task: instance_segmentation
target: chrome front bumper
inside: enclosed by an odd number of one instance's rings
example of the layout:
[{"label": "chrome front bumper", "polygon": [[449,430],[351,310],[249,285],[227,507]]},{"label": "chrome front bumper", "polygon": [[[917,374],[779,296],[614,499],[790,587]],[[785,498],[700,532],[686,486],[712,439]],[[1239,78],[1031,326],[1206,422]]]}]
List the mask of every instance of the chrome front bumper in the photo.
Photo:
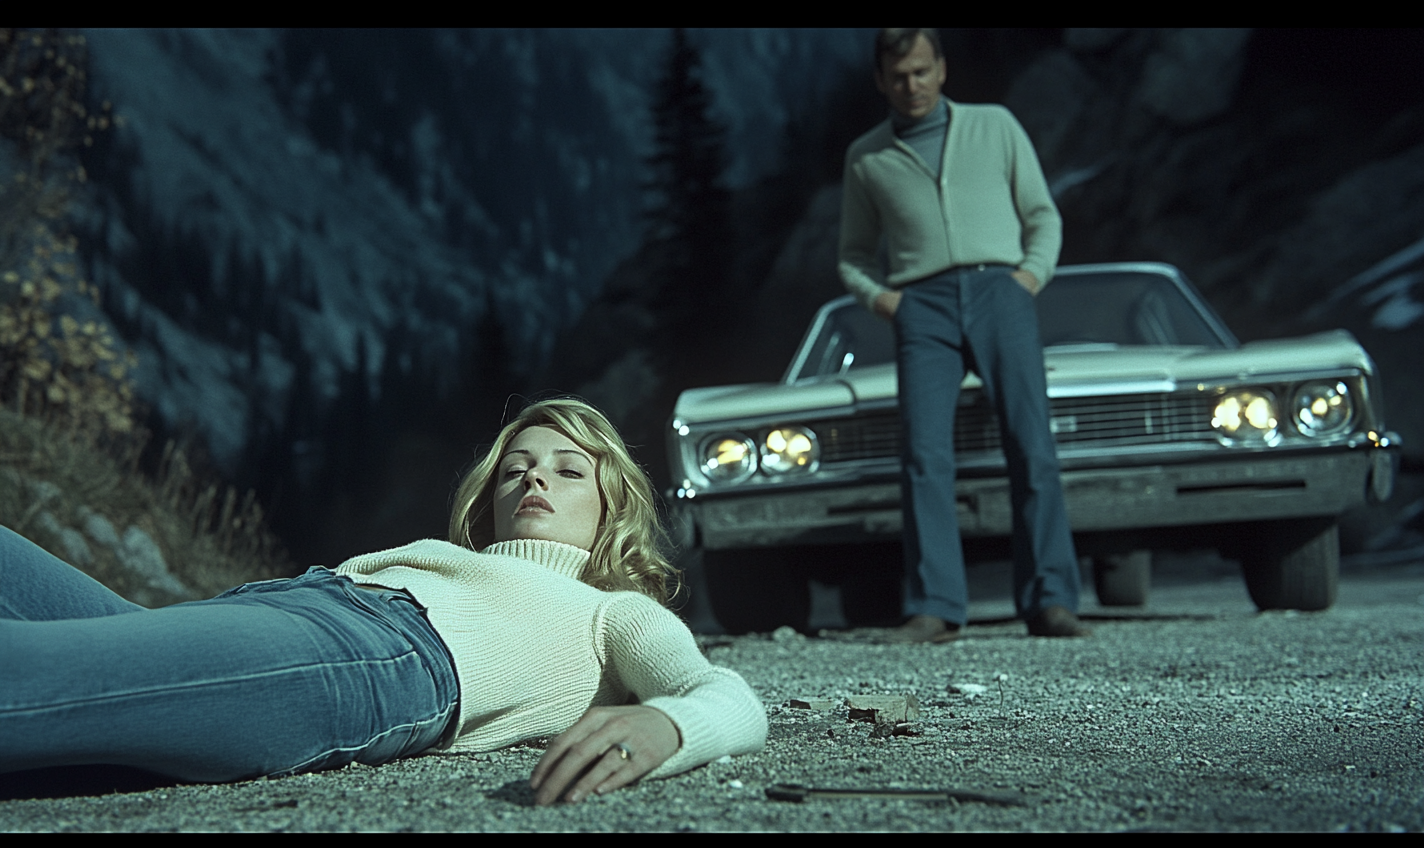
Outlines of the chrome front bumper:
[{"label": "chrome front bumper", "polygon": [[[1368,448],[1282,456],[1236,457],[1223,461],[1069,470],[1061,474],[1069,517],[1073,531],[1101,531],[1210,524],[1338,514],[1367,500],[1367,491],[1387,492],[1393,465],[1382,449]],[[678,505],[694,526],[702,547],[709,550],[873,541],[899,536],[902,524],[899,482],[878,481],[825,488],[808,487],[747,494],[703,495]],[[959,478],[956,492],[960,533],[968,538],[1007,535],[1011,530],[1010,486],[1006,476]]]}]

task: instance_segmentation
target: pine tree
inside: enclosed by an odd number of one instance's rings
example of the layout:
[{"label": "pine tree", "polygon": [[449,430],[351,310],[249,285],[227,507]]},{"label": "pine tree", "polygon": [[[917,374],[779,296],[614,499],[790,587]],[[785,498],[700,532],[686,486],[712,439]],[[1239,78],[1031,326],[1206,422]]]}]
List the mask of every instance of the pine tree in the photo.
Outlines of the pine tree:
[{"label": "pine tree", "polygon": [[647,185],[653,200],[648,213],[648,239],[659,258],[659,291],[654,303],[674,332],[726,289],[731,270],[732,243],[728,212],[729,196],[722,179],[726,164],[725,128],[710,115],[711,98],[702,78],[701,54],[689,41],[685,30],[675,28],[664,71],[657,84],[652,112],[655,129],[655,152],[646,160],[653,177]]}]

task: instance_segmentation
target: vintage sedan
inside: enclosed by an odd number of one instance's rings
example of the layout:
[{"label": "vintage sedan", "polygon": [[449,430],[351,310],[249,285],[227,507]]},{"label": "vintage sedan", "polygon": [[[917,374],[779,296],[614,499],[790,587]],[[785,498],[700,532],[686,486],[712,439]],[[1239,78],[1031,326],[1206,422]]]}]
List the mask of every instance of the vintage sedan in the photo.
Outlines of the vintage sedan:
[{"label": "vintage sedan", "polygon": [[[1098,600],[1109,605],[1146,602],[1153,550],[1215,548],[1239,562],[1251,597],[1260,608],[1324,609],[1334,603],[1339,567],[1338,517],[1353,506],[1387,497],[1393,486],[1397,438],[1385,431],[1378,378],[1366,351],[1345,331],[1241,344],[1176,268],[1157,262],[1063,267],[1038,297],[1051,415],[1071,525],[1080,554],[1092,561]],[[901,533],[899,423],[892,328],[846,296],[821,307],[780,383],[696,388],[680,394],[671,422],[668,458],[677,485],[669,497],[687,543],[702,552],[714,612],[730,631],[806,624],[806,579],[828,569],[857,577],[842,596],[848,608],[875,595],[883,607],[898,598],[900,565],[889,546]],[[973,373],[963,383],[952,428],[958,461],[957,498],[960,530],[970,551],[991,550],[1011,532],[1010,497],[998,421]]]}]

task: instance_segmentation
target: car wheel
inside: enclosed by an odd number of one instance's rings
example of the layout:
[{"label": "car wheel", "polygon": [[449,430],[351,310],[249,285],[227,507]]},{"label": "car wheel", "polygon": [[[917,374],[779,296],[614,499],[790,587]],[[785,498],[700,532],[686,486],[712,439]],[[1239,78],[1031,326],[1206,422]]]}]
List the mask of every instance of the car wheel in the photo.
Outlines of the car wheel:
[{"label": "car wheel", "polygon": [[703,552],[703,563],[708,595],[713,614],[728,633],[770,632],[784,625],[803,631],[809,623],[810,603],[809,581],[776,549],[733,549]]},{"label": "car wheel", "polygon": [[1249,594],[1260,610],[1295,609],[1309,611],[1326,609],[1334,603],[1337,594],[1339,567],[1339,539],[1337,518],[1329,517],[1270,522],[1253,528],[1241,544],[1241,563]]},{"label": "car wheel", "polygon": [[1111,554],[1093,557],[1093,572],[1094,586],[1099,603],[1105,606],[1140,606],[1147,602],[1150,588],[1152,552],[1144,549],[1118,554]]}]

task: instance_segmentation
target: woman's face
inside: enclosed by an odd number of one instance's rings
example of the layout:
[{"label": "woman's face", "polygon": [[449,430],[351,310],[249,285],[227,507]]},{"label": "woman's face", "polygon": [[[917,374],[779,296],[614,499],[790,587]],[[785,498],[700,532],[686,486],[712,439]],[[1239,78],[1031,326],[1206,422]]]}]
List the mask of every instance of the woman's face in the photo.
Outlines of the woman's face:
[{"label": "woman's face", "polygon": [[596,464],[592,457],[560,432],[546,427],[532,427],[521,432],[509,445],[498,464],[493,506],[496,542],[524,539],[539,539],[565,543],[589,550],[593,547],[602,518],[603,504],[596,477]]}]

